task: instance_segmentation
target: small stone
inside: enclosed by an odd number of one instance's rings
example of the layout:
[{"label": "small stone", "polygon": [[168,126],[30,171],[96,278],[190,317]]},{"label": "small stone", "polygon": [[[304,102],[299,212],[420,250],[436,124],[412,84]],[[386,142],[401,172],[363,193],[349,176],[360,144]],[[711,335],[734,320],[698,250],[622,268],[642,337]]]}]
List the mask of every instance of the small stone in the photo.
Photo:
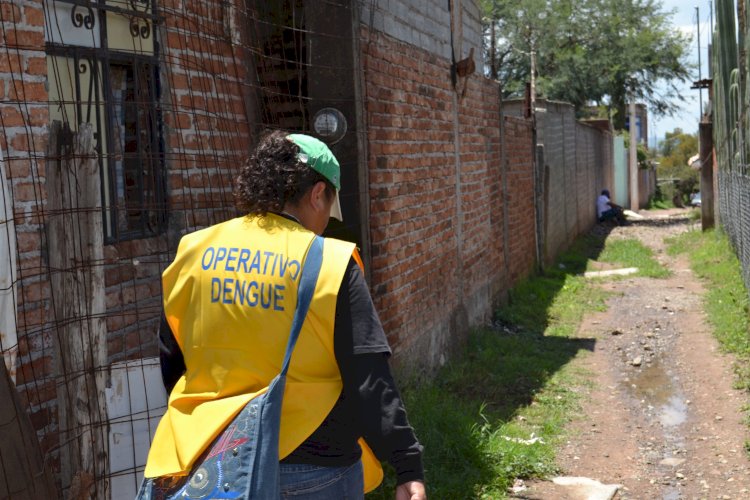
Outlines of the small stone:
[{"label": "small stone", "polygon": [[640,366],[642,363],[642,357],[640,356],[638,356],[631,361],[632,366]]},{"label": "small stone", "polygon": [[667,458],[660,461],[660,465],[661,465],[674,466],[672,467],[678,466],[685,462],[685,459],[675,458]]},{"label": "small stone", "polygon": [[681,480],[685,478],[685,476],[681,473],[677,472],[675,475],[676,478]]},{"label": "small stone", "polygon": [[716,421],[720,421],[724,419],[723,418],[722,416],[718,416],[718,414],[715,418]]}]

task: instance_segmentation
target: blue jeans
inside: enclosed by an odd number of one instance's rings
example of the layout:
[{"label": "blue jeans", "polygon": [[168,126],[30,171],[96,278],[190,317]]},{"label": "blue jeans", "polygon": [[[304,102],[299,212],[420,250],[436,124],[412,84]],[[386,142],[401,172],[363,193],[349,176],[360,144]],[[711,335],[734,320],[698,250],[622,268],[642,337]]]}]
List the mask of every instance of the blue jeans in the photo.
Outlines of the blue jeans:
[{"label": "blue jeans", "polygon": [[280,475],[282,500],[364,500],[364,484],[362,464],[361,460],[350,466],[340,467],[326,467],[314,465],[280,463]]}]

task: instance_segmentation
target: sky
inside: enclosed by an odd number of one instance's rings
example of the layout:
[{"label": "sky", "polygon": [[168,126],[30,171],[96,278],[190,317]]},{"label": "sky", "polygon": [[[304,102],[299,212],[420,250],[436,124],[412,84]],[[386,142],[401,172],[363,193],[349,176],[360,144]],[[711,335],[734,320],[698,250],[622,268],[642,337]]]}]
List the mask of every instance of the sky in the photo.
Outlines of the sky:
[{"label": "sky", "polygon": [[[690,88],[693,82],[699,80],[697,67],[698,59],[697,27],[696,22],[696,7],[698,7],[700,16],[700,54],[702,70],[702,78],[708,78],[708,47],[710,27],[710,0],[662,0],[663,11],[674,11],[672,18],[672,24],[678,29],[693,36],[689,52],[691,61],[696,67],[694,74],[690,81],[683,82],[679,85],[683,90],[683,95],[687,98],[685,103],[681,103],[681,109],[672,116],[667,116],[659,118],[652,115],[649,116],[649,145],[653,146],[655,141],[662,141],[666,132],[670,132],[676,128],[681,128],[684,132],[693,133],[698,131],[699,111],[699,91]],[[707,102],[707,90],[703,90],[703,102]]]}]

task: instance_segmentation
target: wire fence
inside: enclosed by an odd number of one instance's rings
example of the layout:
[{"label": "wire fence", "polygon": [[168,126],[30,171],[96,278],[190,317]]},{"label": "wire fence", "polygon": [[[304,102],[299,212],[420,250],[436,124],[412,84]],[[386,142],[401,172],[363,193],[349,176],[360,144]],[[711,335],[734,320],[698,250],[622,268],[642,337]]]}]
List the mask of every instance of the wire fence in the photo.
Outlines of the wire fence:
[{"label": "wire fence", "polygon": [[[183,234],[234,217],[232,182],[263,128],[310,132],[316,122],[325,133],[341,133],[334,109],[346,117],[347,133],[331,147],[341,164],[344,223],[330,222],[328,234],[357,242],[370,265],[376,305],[395,347],[439,365],[471,323],[489,312],[491,299],[533,267],[536,235],[527,222],[535,208],[531,124],[523,118],[501,118],[498,85],[475,74],[458,75],[456,66],[481,46],[481,16],[476,2],[362,1],[245,0],[16,0],[0,3],[0,333],[0,401],[14,403],[0,405],[0,498],[134,498],[143,471],[147,450],[166,401],[159,368],[156,335],[162,314],[160,277]],[[599,180],[593,168],[572,173],[570,200],[581,199],[580,221],[569,220],[576,229],[594,221],[591,185]],[[580,153],[601,169],[599,148],[590,139]],[[571,170],[578,157],[573,146],[565,149]]]},{"label": "wire fence", "polygon": [[746,288],[750,291],[750,172],[748,162],[750,158],[750,122],[747,117],[750,106],[750,92],[748,88],[750,81],[750,51],[747,46],[750,41],[750,20],[746,12],[742,13],[744,19],[737,17],[733,0],[717,0],[716,5],[716,17],[717,23],[713,41],[713,108],[714,138],[718,175],[719,215],[721,224],[729,237],[740,260]]},{"label": "wire fence", "polygon": [[[133,498],[141,478],[148,446],[166,402],[159,369],[156,336],[162,310],[160,275],[169,263],[181,234],[236,216],[231,184],[257,135],[265,128],[308,131],[312,112],[330,103],[331,95],[314,96],[315,86],[328,85],[332,75],[354,74],[351,58],[310,61],[311,42],[353,46],[351,3],[284,1],[140,0],[105,0],[94,2],[71,0],[21,0],[0,4],[0,265],[0,347],[5,361],[1,386],[9,388],[0,415],[0,498]],[[350,183],[341,204],[357,196],[357,183]],[[338,104],[352,103],[352,97],[334,96]],[[348,19],[347,29],[328,19]],[[358,235],[356,225],[343,229]]]}]

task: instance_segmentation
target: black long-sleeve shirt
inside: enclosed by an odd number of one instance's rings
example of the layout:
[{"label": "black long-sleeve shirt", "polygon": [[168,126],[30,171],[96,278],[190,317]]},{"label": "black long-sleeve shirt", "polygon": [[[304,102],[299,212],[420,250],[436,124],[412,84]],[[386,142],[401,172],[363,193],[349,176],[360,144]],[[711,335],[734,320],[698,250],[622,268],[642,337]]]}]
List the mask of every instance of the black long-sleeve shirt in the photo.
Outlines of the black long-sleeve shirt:
[{"label": "black long-sleeve shirt", "polygon": [[[413,480],[424,480],[422,449],[408,421],[406,411],[389,367],[388,359],[391,352],[364,278],[355,260],[351,258],[338,294],[334,329],[334,350],[343,383],[342,393],[333,408],[317,430],[282,462],[287,463],[300,463],[327,466],[344,466],[352,464],[360,458],[361,450],[356,441],[363,436],[379,459],[389,461],[396,471],[399,484]],[[165,386],[169,393],[185,370],[184,358],[167,322],[163,318],[159,334],[161,368]]]}]

